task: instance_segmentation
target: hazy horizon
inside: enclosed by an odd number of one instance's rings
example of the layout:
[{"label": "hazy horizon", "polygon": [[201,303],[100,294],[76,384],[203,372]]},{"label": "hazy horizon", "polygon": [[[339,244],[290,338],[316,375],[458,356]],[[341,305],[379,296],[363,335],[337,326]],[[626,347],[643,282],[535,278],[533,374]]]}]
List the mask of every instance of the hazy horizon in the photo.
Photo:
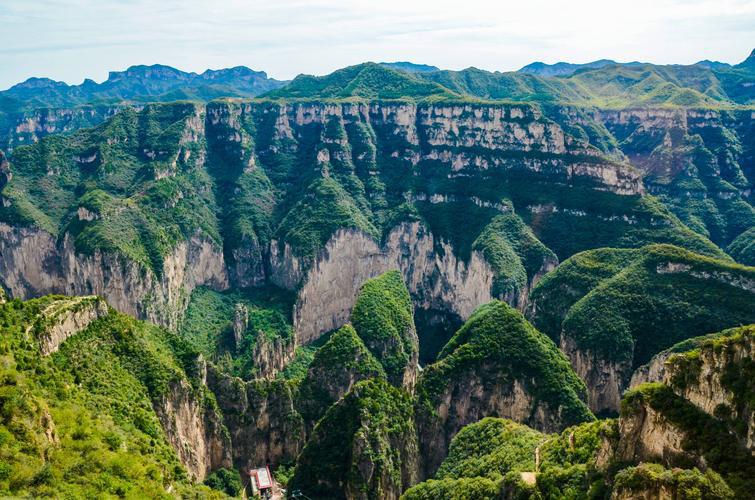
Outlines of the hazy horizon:
[{"label": "hazy horizon", "polygon": [[565,8],[553,8],[545,0],[535,0],[524,3],[504,2],[493,4],[479,0],[466,1],[463,9],[448,1],[384,2],[379,5],[360,1],[307,2],[288,0],[271,5],[258,1],[223,0],[214,2],[169,0],[157,3],[144,0],[74,1],[46,0],[30,3],[19,0],[7,0],[0,8],[0,20],[6,28],[0,34],[0,62],[5,70],[0,76],[0,90],[33,77],[45,77],[77,85],[87,78],[102,83],[110,71],[121,71],[133,65],[165,64],[191,73],[243,65],[266,73],[272,78],[287,80],[301,73],[321,75],[343,67],[367,61],[408,61],[456,70],[472,66],[491,71],[514,71],[534,61],[584,63],[599,59],[613,59],[620,62],[639,61],[660,64],[691,64],[706,59],[735,64],[745,59],[755,45],[755,0],[640,0],[630,5],[589,0],[574,2]]}]

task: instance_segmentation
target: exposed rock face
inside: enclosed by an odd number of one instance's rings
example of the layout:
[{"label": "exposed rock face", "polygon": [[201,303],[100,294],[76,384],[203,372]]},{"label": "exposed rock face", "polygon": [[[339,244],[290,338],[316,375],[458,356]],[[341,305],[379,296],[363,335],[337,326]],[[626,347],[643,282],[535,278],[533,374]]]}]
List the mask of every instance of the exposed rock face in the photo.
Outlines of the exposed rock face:
[{"label": "exposed rock face", "polygon": [[[528,170],[534,172],[557,176],[561,182],[586,182],[598,188],[622,194],[637,194],[643,191],[640,175],[628,166],[601,161],[599,150],[567,134],[555,123],[544,119],[535,107],[524,105],[424,105],[381,103],[365,104],[315,104],[304,103],[271,107],[262,112],[277,114],[276,133],[279,138],[297,137],[297,129],[313,124],[323,124],[335,118],[347,129],[349,125],[358,123],[376,131],[379,141],[394,136],[395,150],[387,152],[395,157],[409,160],[415,164],[423,160],[439,161],[452,167],[454,172],[484,170],[495,167]],[[511,161],[504,152],[537,153]],[[474,147],[482,149],[479,153],[465,150]],[[574,162],[574,157],[583,158]]]},{"label": "exposed rock face", "polygon": [[232,326],[234,336],[234,340],[236,349],[240,347],[244,333],[247,331],[248,325],[248,309],[243,303],[237,303],[235,307],[234,316],[234,320]]},{"label": "exposed rock face", "polygon": [[621,436],[617,450],[617,458],[630,463],[647,462],[660,462],[666,464],[673,463],[681,457],[695,458],[685,452],[682,445],[685,439],[684,433],[670,422],[662,415],[646,404],[642,404],[629,414],[623,415],[619,421],[619,431]]},{"label": "exposed rock face", "polygon": [[517,422],[524,422],[544,431],[551,432],[561,429],[558,413],[544,405],[538,404],[530,393],[519,380],[510,381],[499,377],[484,368],[477,373],[466,373],[450,384],[439,398],[440,404],[433,410],[438,414],[436,419],[418,419],[424,476],[431,476],[445,458],[451,441],[458,431],[466,425],[474,423],[487,416],[509,418]]},{"label": "exposed rock face", "polygon": [[263,332],[259,332],[253,349],[253,357],[255,370],[258,377],[269,379],[275,378],[276,374],[283,369],[294,356],[294,350],[295,346],[292,339],[286,339],[279,337],[270,340]]},{"label": "exposed rock face", "polygon": [[[341,326],[347,322],[362,283],[390,269],[388,258],[372,238],[359,230],[339,230],[329,241],[312,267],[299,293],[293,316],[294,324],[299,344],[307,344],[319,338],[321,334]],[[301,267],[295,259],[287,268],[292,269],[291,276]]]},{"label": "exposed rock face", "polygon": [[97,250],[91,255],[76,253],[71,237],[65,236],[59,244],[51,234],[39,229],[11,227],[0,223],[0,280],[11,296],[26,299],[52,293],[72,295],[100,295],[119,311],[169,327],[175,327],[187,305],[190,293],[196,286],[204,285],[223,290],[229,284],[221,250],[208,239],[198,237],[179,243],[172,253],[165,257],[162,276],[158,277],[135,262],[114,254],[104,254]]},{"label": "exposed rock face", "polygon": [[451,440],[462,427],[489,416],[508,418],[545,432],[554,432],[570,425],[594,419],[584,402],[585,388],[556,346],[528,323],[519,312],[504,303],[494,301],[479,308],[443,349],[436,363],[430,365],[422,372],[417,389],[418,399],[417,421],[423,460],[424,478],[432,475],[446,456]]},{"label": "exposed rock face", "polygon": [[634,388],[644,383],[653,382],[660,382],[665,380],[666,368],[666,363],[672,354],[670,351],[663,351],[652,358],[650,362],[637,368],[633,373],[630,381],[629,388]]},{"label": "exposed rock face", "polygon": [[588,403],[591,410],[596,413],[608,411],[615,412],[619,410],[622,393],[627,387],[627,382],[631,373],[631,361],[615,362],[606,359],[590,351],[580,350],[576,344],[575,340],[562,334],[560,348],[570,361],[574,370],[586,384],[588,392]]},{"label": "exposed rock face", "polygon": [[124,106],[84,106],[71,108],[43,108],[27,113],[19,113],[11,117],[8,124],[12,128],[2,135],[7,138],[6,144],[0,144],[0,147],[11,150],[16,147],[33,143],[48,135],[68,132],[101,123],[121,110]]},{"label": "exposed rock face", "polygon": [[74,298],[56,301],[46,308],[42,313],[46,321],[46,327],[38,339],[42,355],[46,356],[58,351],[62,343],[71,336],[86,329],[92,322],[108,314],[108,307],[105,301],[96,297],[78,297]]},{"label": "exposed rock face", "polygon": [[675,109],[629,109],[618,111],[598,111],[592,118],[605,126],[618,141],[624,154],[645,173],[644,181],[649,192],[660,197],[667,206],[694,230],[709,237],[723,247],[752,225],[755,215],[751,202],[752,185],[755,181],[752,144],[755,136],[751,111],[723,111],[679,108]]},{"label": "exposed rock face", "polygon": [[[468,264],[459,260],[448,243],[436,244],[434,237],[421,223],[403,223],[390,232],[382,249],[370,236],[356,230],[340,230],[333,236],[312,267],[300,291],[294,314],[294,323],[299,343],[305,344],[315,340],[321,335],[346,323],[356,300],[359,289],[364,282],[392,269],[400,269],[417,308],[446,310],[466,319],[480,305],[492,299],[493,271],[479,252],[473,252]],[[303,263],[291,254],[290,247],[286,246],[282,254],[290,256],[286,263],[276,260],[275,251],[271,253],[274,280],[282,274],[281,269],[291,270],[277,284],[288,287],[302,276]]]},{"label": "exposed rock face", "polygon": [[[753,384],[748,379],[748,374],[755,359],[755,332],[751,326],[728,331],[718,335],[694,340],[690,343],[699,345],[694,355],[669,351],[665,351],[654,357],[649,364],[639,368],[632,377],[632,388],[644,382],[661,382],[672,388],[675,393],[693,404],[706,413],[717,418],[723,413],[733,420],[742,423],[742,440],[747,448],[755,451],[755,410],[744,395],[747,384]],[[742,382],[732,382],[736,374]]]},{"label": "exposed rock face", "polygon": [[197,393],[185,379],[171,383],[166,395],[159,401],[154,403],[155,410],[170,444],[175,450],[181,462],[188,470],[194,480],[201,481],[213,470],[223,467],[232,467],[231,442],[227,431],[223,425],[221,417],[209,403],[205,401],[201,392]]},{"label": "exposed rock face", "polygon": [[223,415],[223,422],[230,433],[233,463],[236,468],[247,468],[267,463],[278,463],[282,460],[293,461],[303,447],[305,439],[303,420],[294,407],[294,395],[292,385],[284,381],[255,380],[247,382],[220,372],[212,366],[207,367],[207,386],[214,393]]}]

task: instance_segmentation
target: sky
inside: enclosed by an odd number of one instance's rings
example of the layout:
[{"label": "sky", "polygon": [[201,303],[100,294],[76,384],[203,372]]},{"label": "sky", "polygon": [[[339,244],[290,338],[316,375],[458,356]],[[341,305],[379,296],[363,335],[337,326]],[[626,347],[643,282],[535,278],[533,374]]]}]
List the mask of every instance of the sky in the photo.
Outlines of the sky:
[{"label": "sky", "polygon": [[582,0],[560,1],[530,0],[371,0],[281,0],[271,1],[245,0],[0,0],[0,90],[33,76],[47,77],[77,85],[87,78],[102,82],[111,70],[122,70],[134,64],[167,64],[189,72],[244,65],[279,79],[290,79],[301,73],[321,75],[345,66],[367,61],[408,61],[430,64],[446,69],[461,69],[471,66],[489,70],[513,71],[531,62],[584,62],[604,58],[625,62],[637,60],[661,64],[690,64],[705,58],[738,64],[755,48],[755,0]]}]

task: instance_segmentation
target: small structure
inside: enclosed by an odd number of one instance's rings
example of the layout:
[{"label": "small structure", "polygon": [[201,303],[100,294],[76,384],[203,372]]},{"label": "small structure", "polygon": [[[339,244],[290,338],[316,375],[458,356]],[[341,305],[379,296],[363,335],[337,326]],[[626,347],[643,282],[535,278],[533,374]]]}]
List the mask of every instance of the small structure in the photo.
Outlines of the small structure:
[{"label": "small structure", "polygon": [[263,498],[269,497],[272,493],[274,485],[273,477],[268,467],[266,466],[261,468],[257,468],[250,471],[252,493],[255,495],[259,493]]}]

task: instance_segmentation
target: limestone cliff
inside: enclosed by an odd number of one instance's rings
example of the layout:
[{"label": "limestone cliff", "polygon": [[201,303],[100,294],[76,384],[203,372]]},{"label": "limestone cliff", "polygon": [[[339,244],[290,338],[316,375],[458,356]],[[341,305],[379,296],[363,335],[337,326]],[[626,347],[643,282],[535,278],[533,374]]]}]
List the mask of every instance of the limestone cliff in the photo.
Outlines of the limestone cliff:
[{"label": "limestone cliff", "polygon": [[231,453],[232,449],[230,438],[221,417],[210,396],[203,393],[204,387],[195,390],[185,379],[171,383],[167,393],[154,403],[154,407],[168,441],[176,452],[182,464],[186,467],[193,479],[201,482],[211,472],[222,467],[229,468],[233,466]]},{"label": "limestone cliff", "polygon": [[755,331],[751,325],[729,330],[719,333],[686,341],[654,357],[649,364],[639,368],[632,377],[632,388],[646,382],[661,382],[669,386],[678,395],[684,398],[712,417],[728,419],[749,450],[755,449],[755,413],[748,396],[752,391],[753,384],[749,377],[755,358]]},{"label": "limestone cliff", "polygon": [[230,433],[231,451],[234,466],[241,468],[248,468],[267,463],[279,463],[283,460],[293,461],[304,445],[305,432],[303,420],[294,407],[294,389],[291,383],[284,381],[255,380],[247,382],[223,373],[210,365],[207,370],[207,386],[214,394],[223,417],[223,423]]},{"label": "limestone cliff", "polygon": [[31,111],[11,114],[6,120],[8,130],[2,130],[3,141],[0,148],[11,150],[20,146],[32,144],[49,135],[70,132],[81,128],[88,127],[101,123],[121,110],[124,106],[104,105],[102,106],[86,106],[67,108],[42,108]]},{"label": "limestone cliff", "polygon": [[[697,459],[694,455],[686,452],[683,447],[685,432],[670,422],[659,412],[649,405],[639,404],[630,411],[625,411],[619,421],[619,431],[621,436],[616,453],[618,459],[631,463],[648,462],[653,462],[657,461],[668,464],[689,460],[696,461]],[[702,467],[702,461],[695,464]]]},{"label": "limestone cliff", "polygon": [[[287,287],[304,280],[294,312],[294,321],[298,342],[305,344],[317,339],[321,334],[345,324],[355,303],[359,289],[364,282],[392,269],[400,270],[417,309],[448,311],[465,320],[480,305],[493,300],[492,289],[496,274],[480,252],[473,252],[468,262],[461,261],[447,242],[438,242],[425,226],[418,222],[400,224],[389,233],[382,247],[366,234],[356,230],[340,230],[331,238],[304,279],[302,270],[306,265],[294,256],[287,245],[281,253],[271,252],[272,279],[281,286]],[[554,262],[543,262],[543,271],[538,272],[526,286],[531,287]],[[519,295],[507,297],[512,305],[522,304],[526,289]]]},{"label": "limestone cliff", "polygon": [[108,315],[108,305],[104,300],[92,296],[55,300],[41,311],[43,326],[38,338],[41,354],[47,356],[57,351],[65,340],[73,335],[84,330],[94,321]]},{"label": "limestone cliff", "polygon": [[594,419],[584,402],[585,387],[571,368],[568,362],[549,339],[529,325],[520,313],[501,302],[493,301],[477,310],[444,348],[437,361],[422,372],[417,388],[418,400],[418,425],[425,478],[433,473],[445,457],[452,438],[464,426],[487,416],[506,417],[540,430],[552,432],[573,424]]},{"label": "limestone cliff", "polygon": [[607,359],[599,354],[588,350],[582,350],[577,347],[576,343],[571,337],[561,336],[560,349],[570,361],[574,370],[585,383],[587,390],[590,407],[594,412],[609,411],[615,411],[618,407],[623,392],[626,387],[626,381],[631,375],[631,362],[627,360],[618,361]]},{"label": "limestone cliff", "polygon": [[197,237],[181,243],[165,258],[162,276],[158,277],[153,272],[122,256],[95,250],[92,256],[76,252],[71,237],[65,236],[60,242],[44,230],[32,228],[17,228],[0,223],[0,274],[3,285],[13,297],[25,299],[53,293],[73,295],[97,295],[105,298],[112,307],[124,313],[170,327],[175,327],[188,303],[190,291],[196,286],[205,285],[218,289],[227,288],[228,280],[222,253],[214,243],[205,238]]}]

